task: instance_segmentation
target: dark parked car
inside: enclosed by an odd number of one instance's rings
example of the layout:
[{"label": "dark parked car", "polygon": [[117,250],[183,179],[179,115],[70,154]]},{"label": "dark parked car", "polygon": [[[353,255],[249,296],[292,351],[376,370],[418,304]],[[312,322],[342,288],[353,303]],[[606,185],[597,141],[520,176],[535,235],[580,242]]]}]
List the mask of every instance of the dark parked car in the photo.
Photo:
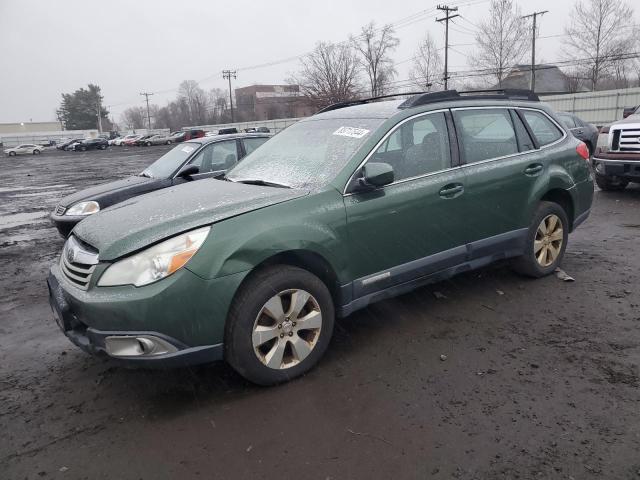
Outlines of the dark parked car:
[{"label": "dark parked car", "polygon": [[73,139],[68,139],[59,143],[56,145],[56,149],[63,150],[67,150],[71,145],[75,143],[81,142],[85,139],[81,138],[77,138]]},{"label": "dark parked car", "polygon": [[231,128],[223,128],[218,130],[218,135],[223,135],[234,134],[238,133],[238,129],[234,127],[229,127]]},{"label": "dark parked car", "polygon": [[147,140],[148,140],[156,135],[157,134],[147,134],[135,140],[133,143],[136,146],[141,146],[146,145]]},{"label": "dark parked car", "polygon": [[74,145],[74,151],[85,151],[95,149],[99,149],[104,150],[108,148],[108,140],[99,136],[98,138],[86,139]]},{"label": "dark parked car", "polygon": [[137,176],[131,176],[123,179],[89,188],[75,193],[62,199],[51,214],[51,219],[62,236],[66,237],[76,224],[88,216],[112,205],[138,195],[194,180],[221,176],[238,161],[268,140],[271,135],[261,134],[239,134],[234,136],[218,137],[210,137],[188,141],[175,147],[157,160]]},{"label": "dark parked car", "polygon": [[[509,258],[519,273],[532,277],[551,275],[562,262],[570,233],[589,216],[594,191],[586,146],[569,134],[554,112],[530,92],[516,91],[493,95],[444,91],[384,102],[363,99],[334,105],[283,130],[227,173],[224,181],[204,181],[138,197],[87,218],[75,228],[48,277],[50,300],[58,326],[73,343],[86,351],[132,365],[162,367],[206,363],[224,358],[237,372],[255,383],[269,385],[294,379],[316,365],[329,345],[336,316],[344,317],[379,300],[407,293],[421,286]],[[540,309],[548,309],[549,302],[565,298],[562,291],[540,299]],[[400,320],[393,329],[404,328]]]},{"label": "dark parked car", "polygon": [[574,114],[566,112],[559,112],[558,116],[568,128],[574,137],[584,142],[589,150],[590,156],[594,153],[597,143],[599,131],[595,126],[584,121]]}]

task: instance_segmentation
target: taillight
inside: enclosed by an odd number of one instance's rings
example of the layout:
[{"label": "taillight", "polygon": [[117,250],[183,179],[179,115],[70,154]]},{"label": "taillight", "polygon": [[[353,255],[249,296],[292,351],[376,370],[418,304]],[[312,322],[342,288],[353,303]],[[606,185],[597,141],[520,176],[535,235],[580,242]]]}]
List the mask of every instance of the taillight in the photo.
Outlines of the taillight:
[{"label": "taillight", "polygon": [[584,160],[589,161],[590,155],[589,150],[587,146],[584,142],[580,142],[580,144],[576,147],[576,151]]}]

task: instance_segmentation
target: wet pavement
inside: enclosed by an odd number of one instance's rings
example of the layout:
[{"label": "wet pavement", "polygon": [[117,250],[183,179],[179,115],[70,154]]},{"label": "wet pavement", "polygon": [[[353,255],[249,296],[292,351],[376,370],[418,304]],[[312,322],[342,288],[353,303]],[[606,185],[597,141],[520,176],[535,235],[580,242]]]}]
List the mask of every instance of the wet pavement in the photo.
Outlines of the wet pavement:
[{"label": "wet pavement", "polygon": [[64,243],[46,217],[60,197],[87,186],[139,172],[167,147],[113,148],[105,152],[50,152],[37,157],[0,158],[3,173],[0,185],[0,389],[0,479],[334,478],[432,478],[436,479],[591,478],[640,479],[640,187],[617,193],[597,192],[592,217],[571,236],[563,267],[576,282],[564,282],[553,276],[538,280],[521,279],[502,264],[464,275],[373,306],[338,322],[330,348],[318,367],[300,380],[269,389],[249,385],[224,364],[171,371],[126,370],[80,352],[57,330],[48,305],[45,277]]}]

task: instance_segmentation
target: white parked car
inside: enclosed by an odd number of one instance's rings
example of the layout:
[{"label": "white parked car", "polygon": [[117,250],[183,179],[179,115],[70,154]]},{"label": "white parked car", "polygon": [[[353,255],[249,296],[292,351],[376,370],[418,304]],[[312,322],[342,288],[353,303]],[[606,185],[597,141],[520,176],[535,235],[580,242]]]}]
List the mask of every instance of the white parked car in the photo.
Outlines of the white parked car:
[{"label": "white parked car", "polygon": [[134,139],[139,137],[140,136],[135,134],[131,134],[122,137],[122,136],[117,138],[113,140],[113,145],[120,146],[124,146],[124,141]]},{"label": "white parked car", "polygon": [[44,147],[38,145],[32,144],[22,144],[15,147],[4,150],[4,153],[9,156],[12,156],[24,154],[30,154],[37,155],[41,153]]}]

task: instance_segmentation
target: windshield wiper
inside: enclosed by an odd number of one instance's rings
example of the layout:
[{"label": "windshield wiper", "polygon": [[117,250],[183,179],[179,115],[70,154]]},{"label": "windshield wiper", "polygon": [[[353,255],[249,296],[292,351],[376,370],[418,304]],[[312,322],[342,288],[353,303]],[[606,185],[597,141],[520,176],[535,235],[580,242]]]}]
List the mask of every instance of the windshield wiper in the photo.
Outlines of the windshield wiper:
[{"label": "windshield wiper", "polygon": [[253,185],[268,186],[282,188],[286,188],[291,189],[291,186],[283,183],[273,182],[260,179],[248,179],[232,180],[227,178],[227,180],[237,183],[249,184]]}]

